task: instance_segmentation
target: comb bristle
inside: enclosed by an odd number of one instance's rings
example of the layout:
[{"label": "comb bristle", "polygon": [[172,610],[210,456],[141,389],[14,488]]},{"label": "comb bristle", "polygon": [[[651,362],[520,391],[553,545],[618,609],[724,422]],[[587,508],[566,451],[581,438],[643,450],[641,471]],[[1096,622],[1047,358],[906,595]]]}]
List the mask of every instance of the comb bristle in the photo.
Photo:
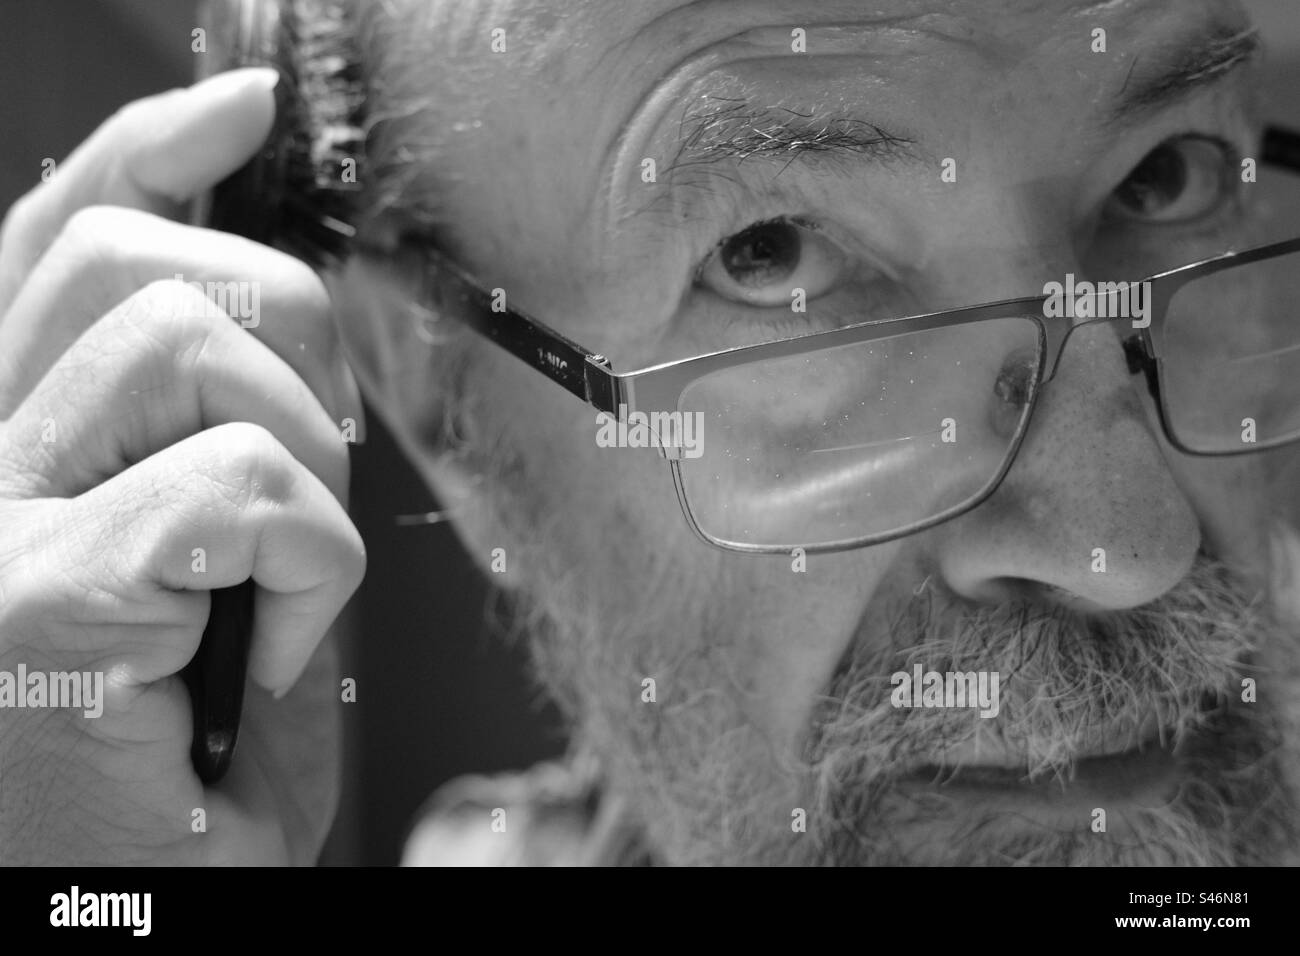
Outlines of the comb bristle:
[{"label": "comb bristle", "polygon": [[361,191],[365,134],[362,126],[365,96],[355,45],[353,6],[348,0],[287,0],[287,49],[296,80],[298,121],[287,143],[286,183],[291,215],[285,223],[284,240],[302,256],[320,262],[345,258],[354,233],[355,203]]},{"label": "comb bristle", "polygon": [[213,34],[225,37],[228,48],[222,69],[250,66],[273,66],[281,75],[276,90],[276,119],[266,146],[248,165],[217,186],[202,216],[209,226],[280,247],[315,266],[328,266],[348,257],[363,180],[365,91],[357,54],[352,2],[344,0],[213,0],[208,11]]}]

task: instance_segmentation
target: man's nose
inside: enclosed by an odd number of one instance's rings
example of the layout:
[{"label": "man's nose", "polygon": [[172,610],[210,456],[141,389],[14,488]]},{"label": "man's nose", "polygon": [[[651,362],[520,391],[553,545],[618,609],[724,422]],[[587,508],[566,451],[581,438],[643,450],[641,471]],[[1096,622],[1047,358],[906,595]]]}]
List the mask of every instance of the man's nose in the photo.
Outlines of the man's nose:
[{"label": "man's nose", "polygon": [[1129,325],[1123,319],[1078,327],[1068,340],[1052,381],[1045,383],[1020,452],[997,492],[974,511],[936,530],[934,543],[939,570],[953,591],[976,601],[1032,600],[1090,610],[1130,608],[1156,599],[1188,573],[1200,545],[1200,531],[1192,507],[1174,480],[1141,397],[1144,381],[1129,374],[1120,342]]}]

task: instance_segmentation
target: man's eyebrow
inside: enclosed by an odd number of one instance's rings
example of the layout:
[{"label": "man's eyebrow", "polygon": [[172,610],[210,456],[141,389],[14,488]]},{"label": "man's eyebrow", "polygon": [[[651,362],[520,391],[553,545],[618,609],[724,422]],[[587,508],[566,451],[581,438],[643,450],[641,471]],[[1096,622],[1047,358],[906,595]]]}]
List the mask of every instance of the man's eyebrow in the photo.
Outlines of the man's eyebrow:
[{"label": "man's eyebrow", "polygon": [[882,161],[917,159],[912,140],[890,132],[867,120],[841,112],[804,111],[790,107],[756,105],[750,100],[706,95],[703,106],[686,109],[679,124],[679,145],[667,171],[674,172],[726,160],[741,161],[753,158],[773,159],[786,165],[800,158],[841,158],[854,155]]},{"label": "man's eyebrow", "polygon": [[[1237,68],[1259,57],[1262,45],[1256,28],[1237,31],[1220,31],[1200,40],[1195,46],[1175,54],[1172,59],[1174,66],[1167,71],[1136,83],[1125,82],[1118,101],[1106,121],[1113,124],[1129,121],[1167,106],[1190,95],[1197,88],[1220,81]],[[1130,66],[1129,80],[1141,57],[1138,53]]]}]

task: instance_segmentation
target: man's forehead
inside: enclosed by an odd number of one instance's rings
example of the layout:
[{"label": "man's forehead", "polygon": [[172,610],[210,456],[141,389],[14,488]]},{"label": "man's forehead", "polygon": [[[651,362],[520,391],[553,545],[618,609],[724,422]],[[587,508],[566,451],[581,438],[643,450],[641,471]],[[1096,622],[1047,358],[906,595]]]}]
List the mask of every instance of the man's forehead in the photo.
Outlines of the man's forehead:
[{"label": "man's forehead", "polygon": [[484,4],[481,11],[502,24],[522,26],[535,35],[552,31],[591,43],[587,50],[572,45],[564,52],[569,56],[600,56],[606,46],[629,43],[639,36],[665,43],[662,53],[683,52],[720,30],[735,32],[784,27],[784,37],[792,27],[848,25],[886,29],[908,26],[937,34],[951,32],[954,38],[996,32],[1004,35],[1094,19],[1115,23],[1177,10],[1237,10],[1237,0],[875,0],[867,5],[858,0],[640,0],[612,3],[607,0],[516,0],[506,4]]},{"label": "man's forehead", "polygon": [[[1134,45],[1156,34],[1215,24],[1221,32],[1246,26],[1239,0],[872,0],[706,0],[513,0],[485,3],[441,3],[431,25],[449,52],[483,50],[482,31],[500,27],[509,37],[506,57],[472,57],[477,98],[507,93],[524,101],[597,93],[602,114],[668,85],[673,75],[690,71],[702,77],[709,60],[741,60],[769,55],[798,56],[814,77],[819,64],[856,54],[861,76],[909,59],[926,73],[945,68],[933,55],[975,56],[997,69],[1033,56],[1052,58],[1054,51],[1086,50],[1091,30],[1104,25],[1112,46],[1134,52]],[[588,103],[567,99],[569,108],[588,108]],[[803,31],[801,43],[795,46],[793,31]]]},{"label": "man's forehead", "polygon": [[[1179,6],[1179,0],[874,0],[869,5],[859,0],[637,0],[627,3],[604,0],[512,0],[507,18],[517,14],[539,26],[578,16],[622,22],[634,26],[676,18],[683,23],[696,16],[716,15],[732,21],[813,22],[886,20],[906,17],[935,16],[977,20],[1006,15],[1038,15],[1114,16],[1155,6]],[[492,5],[499,12],[502,4]]]},{"label": "man's forehead", "polygon": [[[718,60],[796,53],[810,65],[858,53],[858,68],[869,68],[871,57],[919,60],[943,70],[928,58],[934,53],[962,52],[1009,63],[1034,53],[1050,56],[1054,43],[1071,50],[1098,25],[1108,28],[1112,46],[1132,48],[1133,39],[1151,36],[1153,23],[1175,28],[1216,22],[1221,31],[1247,23],[1238,0],[875,0],[867,5],[858,0],[502,0],[426,4],[426,0],[408,0],[410,14],[419,25],[407,35],[418,47],[429,41],[432,64],[445,59],[444,68],[474,77],[466,94],[481,103],[508,93],[512,99],[553,101],[558,96],[598,95],[602,113],[666,83],[672,75],[703,64],[711,56]],[[505,56],[482,56],[484,31],[500,29],[508,37]],[[802,45],[794,49],[792,31],[803,30]],[[584,102],[565,100],[569,108],[584,108]]]},{"label": "man's forehead", "polygon": [[[435,126],[427,135],[445,141],[448,128],[474,130],[454,148],[466,149],[487,138],[509,143],[509,155],[545,157],[544,167],[565,169],[564,182],[551,175],[551,196],[583,220],[596,204],[617,222],[635,205],[618,198],[646,155],[672,160],[702,104],[737,98],[758,109],[784,109],[818,126],[823,108],[864,114],[830,122],[833,127],[877,125],[894,139],[913,140],[922,156],[928,147],[916,124],[944,122],[935,111],[965,122],[963,103],[995,95],[994,78],[1020,99],[1037,95],[1080,96],[1096,104],[1128,77],[1140,85],[1145,74],[1177,74],[1175,59],[1199,36],[1231,36],[1249,24],[1237,0],[872,0],[551,0],[424,4],[427,0],[410,0],[434,33],[427,45],[407,30],[406,41],[430,51],[410,77],[419,86],[451,90],[458,122]],[[1093,29],[1105,27],[1112,55],[1098,58],[1088,53]],[[507,38],[502,55],[486,54],[485,31],[501,28]],[[761,121],[747,125],[764,131],[772,125]],[[695,126],[717,130],[707,117]]]}]

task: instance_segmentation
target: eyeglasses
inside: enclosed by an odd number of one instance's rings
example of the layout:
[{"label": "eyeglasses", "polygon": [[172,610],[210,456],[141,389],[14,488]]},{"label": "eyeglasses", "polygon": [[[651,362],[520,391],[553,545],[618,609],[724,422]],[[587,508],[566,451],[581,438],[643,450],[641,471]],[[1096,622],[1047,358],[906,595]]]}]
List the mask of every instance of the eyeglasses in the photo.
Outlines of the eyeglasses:
[{"label": "eyeglasses", "polygon": [[[1040,295],[904,317],[874,320],[616,373],[609,362],[524,313],[506,307],[436,248],[426,248],[429,295],[438,305],[601,412],[624,421],[638,414],[668,462],[684,518],[701,539],[722,549],[751,553],[834,552],[883,543],[933,527],[971,510],[994,494],[1019,452],[1044,385],[1053,379],[1066,343],[1079,328],[1103,322],[1119,323],[1128,371],[1143,375],[1170,446],[1190,456],[1227,456],[1275,448],[1300,438],[1300,237],[1198,261],[1133,283],[1066,284]],[[1300,173],[1300,134],[1270,128],[1265,135],[1261,160]]]}]

